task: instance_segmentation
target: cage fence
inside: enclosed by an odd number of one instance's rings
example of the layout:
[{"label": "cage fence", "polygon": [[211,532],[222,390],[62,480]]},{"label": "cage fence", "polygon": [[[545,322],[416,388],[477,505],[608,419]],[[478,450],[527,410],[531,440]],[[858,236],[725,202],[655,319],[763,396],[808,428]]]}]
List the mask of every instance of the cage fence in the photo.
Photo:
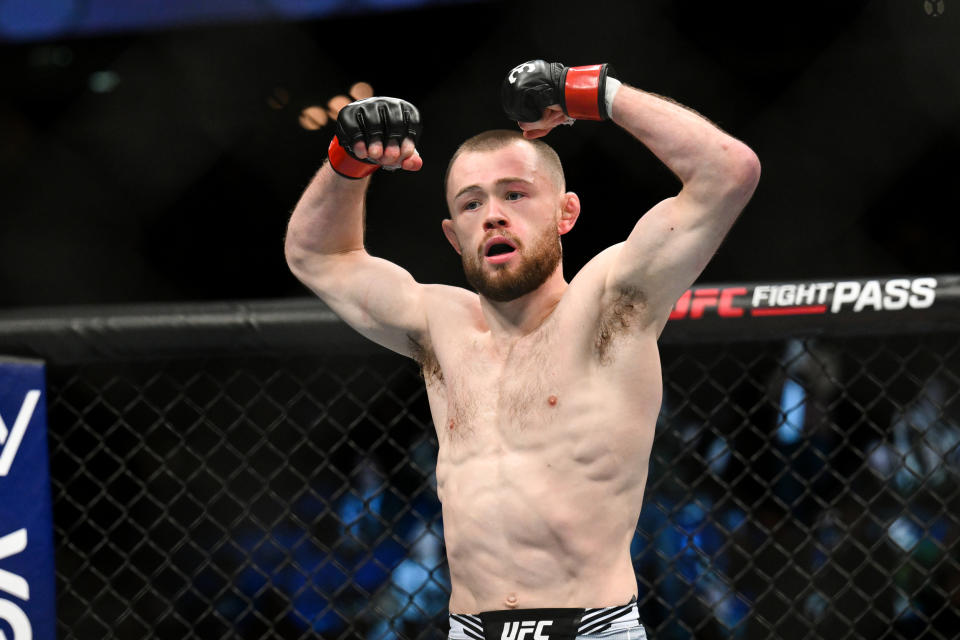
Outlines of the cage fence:
[{"label": "cage fence", "polygon": [[[445,638],[449,586],[434,475],[437,445],[422,380],[414,363],[356,339],[318,303],[95,313],[84,319],[4,320],[4,351],[47,358],[49,437],[56,545],[58,634],[63,640],[97,638]],[[777,330],[769,335],[738,329],[693,340],[678,330],[661,341],[664,390],[644,504],[631,551],[638,578],[641,620],[651,638],[952,638],[960,624],[960,324],[954,319],[919,331],[901,321],[863,332]]]}]

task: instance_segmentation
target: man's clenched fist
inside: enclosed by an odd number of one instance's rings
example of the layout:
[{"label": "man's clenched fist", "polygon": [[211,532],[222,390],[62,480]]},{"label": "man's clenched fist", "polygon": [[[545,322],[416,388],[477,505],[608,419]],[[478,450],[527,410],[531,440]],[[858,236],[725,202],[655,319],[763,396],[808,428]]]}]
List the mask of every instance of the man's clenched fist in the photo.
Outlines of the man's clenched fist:
[{"label": "man's clenched fist", "polygon": [[[554,126],[575,119],[604,120],[610,118],[610,104],[619,82],[607,76],[611,71],[608,64],[573,67],[566,67],[559,63],[550,63],[543,60],[534,60],[516,66],[506,75],[501,88],[501,103],[508,117],[523,124],[537,123],[536,128],[524,127],[528,137],[538,137]],[[534,132],[540,135],[529,135]]]},{"label": "man's clenched fist", "polygon": [[385,97],[372,97],[346,105],[338,114],[335,136],[329,146],[329,157],[332,168],[339,174],[349,178],[361,178],[371,174],[381,166],[391,169],[419,170],[422,166],[422,160],[416,149],[416,143],[422,129],[419,111],[410,103],[400,99]]}]

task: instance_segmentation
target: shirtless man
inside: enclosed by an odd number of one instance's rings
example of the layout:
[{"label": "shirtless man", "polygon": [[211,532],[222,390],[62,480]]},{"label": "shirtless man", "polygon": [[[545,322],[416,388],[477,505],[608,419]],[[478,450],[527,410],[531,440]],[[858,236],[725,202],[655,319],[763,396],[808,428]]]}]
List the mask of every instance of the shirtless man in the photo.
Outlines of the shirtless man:
[{"label": "shirtless man", "polygon": [[[292,272],[359,333],[391,350],[416,359],[422,368],[439,445],[436,473],[451,580],[450,638],[533,640],[581,637],[644,638],[635,603],[638,587],[629,551],[641,507],[662,387],[657,341],[675,301],[697,278],[752,195],[760,176],[759,160],[750,149],[696,113],[669,100],[619,83],[604,65],[571,68],[535,60],[512,69],[503,83],[503,106],[524,132],[488,132],[465,142],[450,161],[445,188],[450,217],[442,221],[443,233],[462,259],[467,279],[478,293],[455,287],[418,283],[403,269],[364,250],[364,197],[372,172],[382,166],[414,171],[423,166],[415,145],[420,126],[417,109],[400,99],[373,98],[350,105],[340,115],[329,157],[298,202],[289,224],[285,253]],[[682,190],[646,212],[632,211],[628,193],[620,210],[589,214],[641,216],[627,239],[597,254],[569,283],[563,278],[560,237],[572,230],[582,210],[577,194],[566,191],[559,159],[539,138],[571,119],[611,119],[646,146],[681,179]]]}]

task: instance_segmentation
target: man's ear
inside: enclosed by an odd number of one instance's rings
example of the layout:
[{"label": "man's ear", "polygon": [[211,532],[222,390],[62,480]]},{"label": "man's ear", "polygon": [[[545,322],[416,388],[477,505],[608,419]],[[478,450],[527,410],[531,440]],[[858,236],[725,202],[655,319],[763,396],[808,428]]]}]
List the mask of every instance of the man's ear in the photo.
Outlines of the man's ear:
[{"label": "man's ear", "polygon": [[442,227],[444,234],[449,242],[458,254],[461,254],[461,247],[453,227],[453,223],[451,219],[447,218],[442,220]]},{"label": "man's ear", "polygon": [[581,205],[578,195],[572,192],[567,192],[561,196],[561,214],[557,224],[559,234],[563,235],[569,232],[575,224],[578,218],[581,209]]}]

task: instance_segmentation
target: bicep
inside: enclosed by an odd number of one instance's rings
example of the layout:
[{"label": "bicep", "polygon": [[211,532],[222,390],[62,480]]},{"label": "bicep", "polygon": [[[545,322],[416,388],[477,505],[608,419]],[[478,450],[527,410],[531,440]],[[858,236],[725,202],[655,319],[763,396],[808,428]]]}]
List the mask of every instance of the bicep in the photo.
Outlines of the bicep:
[{"label": "bicep", "polygon": [[641,218],[611,261],[604,290],[614,294],[624,291],[635,291],[644,301],[646,321],[661,330],[672,307],[683,292],[693,284],[717,250],[745,203],[737,198],[701,200],[682,193],[658,203]]},{"label": "bicep", "polygon": [[419,283],[404,269],[386,260],[371,256],[365,251],[360,250],[342,254],[305,259],[294,271],[298,278],[328,304],[339,317],[364,336],[380,345],[406,356],[413,356],[411,340],[422,343],[428,333],[424,297],[425,286]]}]

